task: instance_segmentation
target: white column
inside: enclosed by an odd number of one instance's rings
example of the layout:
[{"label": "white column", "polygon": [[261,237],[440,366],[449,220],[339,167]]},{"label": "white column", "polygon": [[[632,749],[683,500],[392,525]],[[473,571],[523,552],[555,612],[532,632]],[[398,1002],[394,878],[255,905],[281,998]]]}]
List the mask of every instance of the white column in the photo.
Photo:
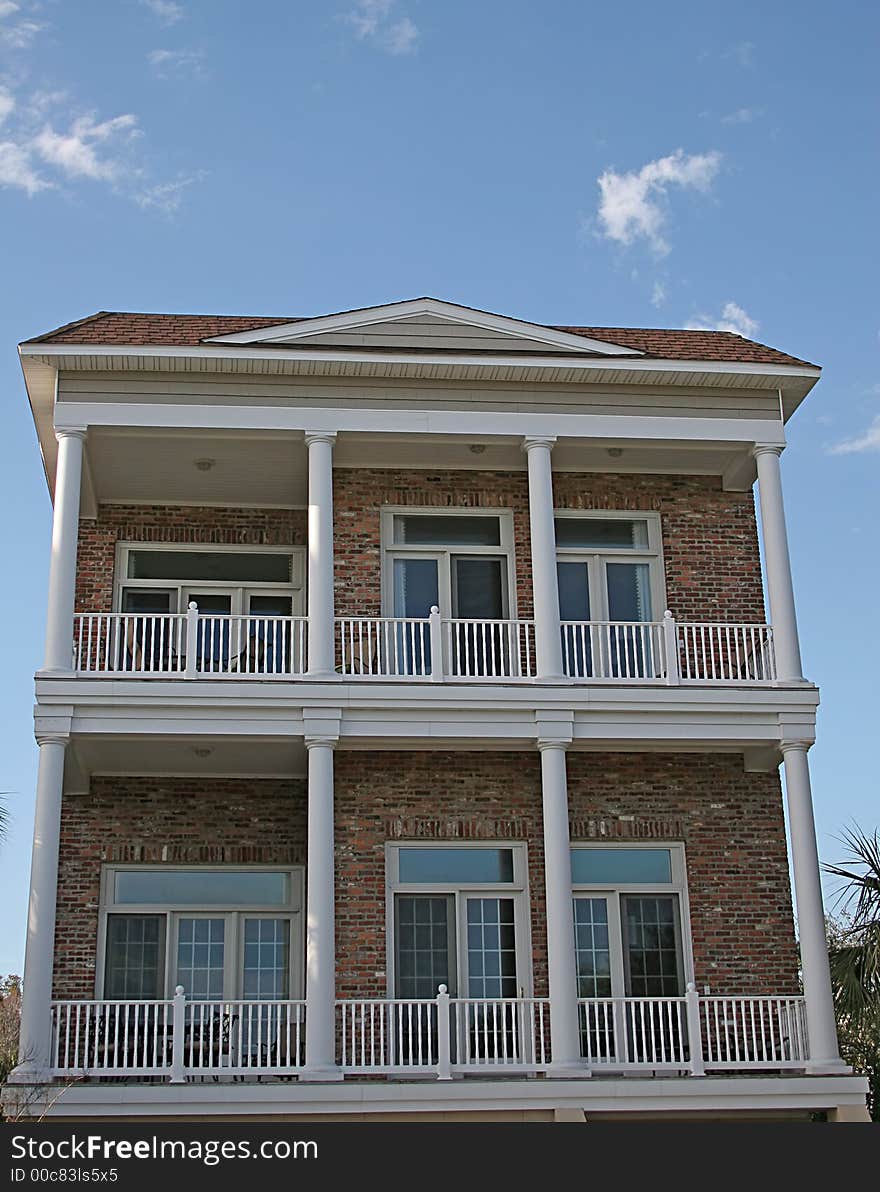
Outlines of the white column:
[{"label": "white column", "polygon": [[306,938],[306,1066],[301,1078],[316,1080],[342,1079],[335,1061],[335,913],[334,864],[334,796],[333,753],[336,739],[325,737],[307,737],[308,765],[307,919]]},{"label": "white column", "polygon": [[13,1078],[19,1081],[37,1078],[49,1068],[50,1060],[51,1005],[54,952],[60,829],[65,754],[68,738],[61,736],[44,736],[39,738],[39,755],[25,962],[21,1013],[19,1063]]},{"label": "white column", "polygon": [[56,431],[58,451],[54,498],[53,526],[49,577],[44,670],[70,672],[72,666],[73,619],[75,604],[76,568],[83,452],[86,431],[82,429]]},{"label": "white column", "polygon": [[791,845],[802,975],[805,996],[811,1070],[827,1071],[844,1070],[839,1054],[825,931],[825,923],[807,751],[809,746],[805,741],[782,742]]},{"label": "white column", "polygon": [[551,459],[551,451],[556,438],[524,438],[523,445],[528,461],[530,528],[537,671],[537,679],[542,680],[563,678],[557,571]]},{"label": "white column", "polygon": [[782,448],[777,445],[756,445],[753,452],[756,458],[761,516],[761,525],[768,595],[778,678],[784,681],[799,681],[803,678],[781,481],[780,458]]},{"label": "white column", "polygon": [[335,678],[334,619],[333,504],[332,455],[336,435],[328,432],[307,432],[305,436],[308,452],[308,670],[310,676]]},{"label": "white column", "polygon": [[580,1056],[576,979],[565,744],[538,739],[541,755],[545,882],[547,947],[552,1057],[552,1071],[558,1074],[584,1074],[584,1066]]}]

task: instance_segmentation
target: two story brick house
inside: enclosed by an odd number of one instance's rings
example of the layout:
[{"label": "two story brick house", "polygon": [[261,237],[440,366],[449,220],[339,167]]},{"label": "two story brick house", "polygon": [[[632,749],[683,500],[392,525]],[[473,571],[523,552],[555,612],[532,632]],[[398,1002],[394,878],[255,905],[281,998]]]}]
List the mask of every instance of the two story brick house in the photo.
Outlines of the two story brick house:
[{"label": "two story brick house", "polygon": [[[19,1066],[6,1097],[43,1096],[50,1117],[505,1118],[857,1114],[865,1087],[838,1059],[808,771],[818,694],[801,669],[780,479],[785,423],[820,376],[815,365],[728,333],[545,326],[425,299],[307,319],[97,313],[20,345],[21,360],[55,505],[45,663],[37,675],[38,794]],[[784,762],[800,935],[799,976],[779,764]],[[763,573],[752,488],[757,477],[764,553]]]}]

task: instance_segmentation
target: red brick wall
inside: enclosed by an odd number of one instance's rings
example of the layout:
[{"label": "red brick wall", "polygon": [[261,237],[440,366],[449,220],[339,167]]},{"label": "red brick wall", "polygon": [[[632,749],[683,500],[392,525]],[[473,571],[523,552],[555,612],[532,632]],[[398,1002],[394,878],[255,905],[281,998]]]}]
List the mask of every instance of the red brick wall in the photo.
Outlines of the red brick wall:
[{"label": "red brick wall", "polygon": [[[796,992],[794,938],[778,775],[745,774],[736,755],[571,753],[568,758],[572,840],[625,839],[685,841],[696,979],[719,993]],[[546,943],[539,755],[535,752],[336,752],[337,978],[339,996],[382,996],[385,992],[385,846],[387,841],[479,839],[524,841],[528,847],[532,939],[536,992],[546,996]],[[65,795],[62,813],[55,984],[57,997],[93,996],[101,865],[105,863],[305,863],[306,800],[304,780],[95,777],[88,795]]]},{"label": "red brick wall", "polygon": [[112,608],[116,544],[121,541],[160,543],[267,545],[300,545],[306,541],[306,510],[296,510],[164,506],[131,506],[101,505],[96,519],[82,519],[79,524],[76,602],[76,611],[104,611]]},{"label": "red brick wall", "polygon": [[[574,753],[568,757],[572,840],[631,838],[684,841],[686,848],[696,981],[720,993],[796,992],[794,939],[780,789],[777,775],[744,774],[740,757],[729,755]],[[546,946],[539,754],[535,753],[336,753],[337,975],[339,996],[382,996],[385,992],[385,845],[388,840],[473,839],[525,841],[528,847],[532,939],[536,994],[546,995]]]},{"label": "red brick wall", "polygon": [[[680,620],[764,621],[765,617],[753,494],[725,492],[717,478],[557,473],[554,477],[555,505],[564,509],[653,511],[660,514],[669,607]],[[450,471],[437,473],[370,469],[334,469],[335,596],[338,616],[380,615],[380,508],[384,505],[499,509],[513,511],[518,615],[525,618],[532,616],[532,599],[527,476],[525,472]]]},{"label": "red brick wall", "polygon": [[88,794],[65,794],[62,809],[55,962],[55,997],[94,997],[95,969],[101,868],[103,863],[264,864],[304,864],[306,831],[305,780],[164,778],[152,777],[95,777]]}]

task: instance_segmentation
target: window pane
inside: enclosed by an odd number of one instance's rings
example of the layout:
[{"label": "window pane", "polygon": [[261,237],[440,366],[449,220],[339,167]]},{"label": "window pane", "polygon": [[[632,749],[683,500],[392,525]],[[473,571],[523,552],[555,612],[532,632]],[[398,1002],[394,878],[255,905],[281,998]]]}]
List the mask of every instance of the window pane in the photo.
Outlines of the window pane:
[{"label": "window pane", "polygon": [[471,556],[453,558],[453,616],[468,619],[503,619],[506,614],[506,560],[499,558],[486,558]]},{"label": "window pane", "polygon": [[438,605],[439,598],[438,579],[438,565],[436,559],[395,559],[393,565],[394,603],[394,616],[422,618],[429,616],[431,607]]},{"label": "window pane", "polygon": [[633,883],[670,883],[672,879],[671,854],[669,849],[589,848],[572,848],[571,853],[572,883],[577,884],[608,885]]},{"label": "window pane", "polygon": [[292,597],[280,595],[252,595],[249,599],[249,610],[251,614],[256,614],[262,617],[273,617],[290,616],[292,612]]},{"label": "window pane", "polygon": [[467,903],[467,916],[468,996],[478,998],[503,998],[516,996],[516,962],[513,900],[509,898],[468,898]]},{"label": "window pane", "polygon": [[561,547],[599,550],[648,549],[648,530],[646,521],[621,518],[591,518],[561,517],[555,519],[557,545]]},{"label": "window pane", "polygon": [[498,518],[466,515],[453,516],[433,515],[403,515],[394,517],[393,537],[396,544],[435,546],[474,545],[500,546],[500,524]]},{"label": "window pane", "polygon": [[180,906],[243,905],[286,905],[289,901],[289,874],[273,871],[227,871],[215,869],[167,871],[146,869],[120,871],[115,874],[114,902],[126,904],[164,904]]},{"label": "window pane", "polygon": [[289,939],[290,925],[287,919],[259,918],[247,918],[244,925],[243,998],[253,1000],[274,1000],[287,998],[289,994]]},{"label": "window pane", "polygon": [[122,611],[134,613],[166,613],[177,610],[177,594],[157,589],[125,589],[123,592]]},{"label": "window pane", "polygon": [[513,882],[513,852],[509,849],[474,848],[470,849],[446,848],[400,848],[399,853],[399,880],[406,883],[446,881],[476,883]]},{"label": "window pane", "polygon": [[598,998],[612,996],[609,934],[607,901],[603,898],[578,898],[573,902],[575,939],[577,994],[579,998]]},{"label": "window pane", "polygon": [[164,916],[109,915],[107,919],[107,931],[104,988],[104,996],[111,1000],[154,999],[160,998],[164,967]]},{"label": "window pane", "polygon": [[559,561],[557,565],[560,617],[564,621],[589,621],[590,617],[588,567],[585,562],[567,562]]},{"label": "window pane", "polygon": [[237,553],[233,552],[140,550],[128,551],[128,579],[157,579],[195,581],[202,580],[248,582],[289,583],[291,576],[291,556],[287,553]]},{"label": "window pane", "polygon": [[677,933],[677,899],[673,896],[654,897],[638,896],[627,896],[621,899],[624,924],[627,995],[635,997],[673,997],[682,994]]},{"label": "window pane", "polygon": [[615,621],[643,622],[651,620],[650,579],[648,564],[608,563],[606,569],[608,593],[609,619]]},{"label": "window pane", "polygon": [[225,930],[225,919],[180,919],[179,924],[177,958],[176,984],[182,985],[187,996],[194,1000],[217,1000],[223,998]]},{"label": "window pane", "polygon": [[452,899],[446,896],[398,896],[396,902],[397,996],[401,998],[435,998],[441,982],[454,994],[454,974],[451,963],[453,928],[452,919]]}]

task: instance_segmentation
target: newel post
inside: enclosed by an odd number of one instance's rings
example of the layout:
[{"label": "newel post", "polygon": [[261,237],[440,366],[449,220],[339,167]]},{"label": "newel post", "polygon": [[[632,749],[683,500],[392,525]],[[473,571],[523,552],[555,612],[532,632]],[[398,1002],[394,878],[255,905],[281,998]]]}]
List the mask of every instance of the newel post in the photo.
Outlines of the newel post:
[{"label": "newel post", "polygon": [[435,605],[430,608],[429,623],[431,670],[431,679],[435,682],[443,682],[444,676],[442,638],[442,628],[439,608]]},{"label": "newel post", "polygon": [[446,984],[439,984],[436,1002],[437,1024],[437,1080],[452,1080],[451,1065],[450,1015],[450,998]]},{"label": "newel post", "polygon": [[663,624],[664,643],[666,660],[666,685],[680,685],[680,666],[677,624],[671,611],[667,609],[664,613]]},{"label": "newel post", "polygon": [[698,1077],[705,1076],[705,1065],[703,1052],[702,1029],[700,1015],[699,995],[694,982],[688,982],[686,992],[686,1014],[691,1076]]},{"label": "newel post", "polygon": [[188,605],[186,616],[186,653],[185,678],[192,679],[197,677],[198,624],[199,616],[197,603],[191,601]]},{"label": "newel post", "polygon": [[172,1058],[169,1082],[173,1084],[185,1083],[184,1056],[184,1045],[186,1006],[185,992],[183,985],[177,985],[175,991],[172,1003]]}]

